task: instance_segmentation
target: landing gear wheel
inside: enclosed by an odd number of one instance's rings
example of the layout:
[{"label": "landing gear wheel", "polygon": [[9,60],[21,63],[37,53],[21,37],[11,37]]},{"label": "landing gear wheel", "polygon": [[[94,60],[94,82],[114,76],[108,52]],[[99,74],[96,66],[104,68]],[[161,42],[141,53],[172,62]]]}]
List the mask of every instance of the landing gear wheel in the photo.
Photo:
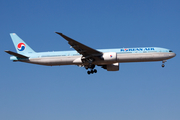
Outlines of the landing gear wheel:
[{"label": "landing gear wheel", "polygon": [[89,75],[95,73],[97,73],[97,70],[95,68],[93,71],[93,69],[89,71],[87,71],[88,76]]},{"label": "landing gear wheel", "polygon": [[97,71],[98,70],[94,69],[94,73],[97,73]]},{"label": "landing gear wheel", "polygon": [[[87,74],[89,74],[97,73],[97,70],[93,68],[95,68],[95,65],[90,63],[91,64],[85,65],[84,66],[87,71],[88,69]],[[89,61],[91,61],[90,59]],[[89,69],[91,70],[88,70]]]},{"label": "landing gear wheel", "polygon": [[163,63],[162,65],[163,69],[165,66]]}]

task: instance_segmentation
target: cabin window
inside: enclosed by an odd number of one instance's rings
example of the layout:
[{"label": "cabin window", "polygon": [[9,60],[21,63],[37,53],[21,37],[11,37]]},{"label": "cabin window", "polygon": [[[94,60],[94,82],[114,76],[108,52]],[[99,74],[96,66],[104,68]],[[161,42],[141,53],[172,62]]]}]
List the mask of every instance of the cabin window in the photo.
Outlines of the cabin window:
[{"label": "cabin window", "polygon": [[169,50],[169,52],[174,52],[171,50]]}]

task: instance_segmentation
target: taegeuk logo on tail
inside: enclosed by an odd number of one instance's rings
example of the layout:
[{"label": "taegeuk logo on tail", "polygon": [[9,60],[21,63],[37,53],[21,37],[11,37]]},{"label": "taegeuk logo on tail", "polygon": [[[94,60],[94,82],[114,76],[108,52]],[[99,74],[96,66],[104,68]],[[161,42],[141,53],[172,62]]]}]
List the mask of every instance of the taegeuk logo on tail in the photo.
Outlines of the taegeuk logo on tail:
[{"label": "taegeuk logo on tail", "polygon": [[21,51],[25,50],[26,46],[24,43],[20,43],[17,45],[17,49],[20,51]]}]

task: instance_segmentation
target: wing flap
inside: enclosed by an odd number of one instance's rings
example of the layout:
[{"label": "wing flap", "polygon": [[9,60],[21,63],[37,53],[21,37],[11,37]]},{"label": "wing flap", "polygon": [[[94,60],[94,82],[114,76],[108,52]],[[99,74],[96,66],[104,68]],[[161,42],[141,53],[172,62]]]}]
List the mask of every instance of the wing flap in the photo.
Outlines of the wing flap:
[{"label": "wing flap", "polygon": [[15,56],[19,58],[30,58],[28,57],[17,53],[7,50],[5,52],[11,55]]}]

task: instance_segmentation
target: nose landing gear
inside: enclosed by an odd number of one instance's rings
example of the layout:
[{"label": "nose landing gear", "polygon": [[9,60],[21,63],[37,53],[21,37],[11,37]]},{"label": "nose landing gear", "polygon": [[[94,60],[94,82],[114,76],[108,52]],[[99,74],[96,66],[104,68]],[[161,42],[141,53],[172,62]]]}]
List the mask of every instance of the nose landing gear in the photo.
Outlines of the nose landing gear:
[{"label": "nose landing gear", "polygon": [[167,60],[163,60],[162,63],[162,65],[161,65],[163,69],[165,67],[164,63],[168,61]]},{"label": "nose landing gear", "polygon": [[163,63],[162,65],[163,69],[165,66]]}]

